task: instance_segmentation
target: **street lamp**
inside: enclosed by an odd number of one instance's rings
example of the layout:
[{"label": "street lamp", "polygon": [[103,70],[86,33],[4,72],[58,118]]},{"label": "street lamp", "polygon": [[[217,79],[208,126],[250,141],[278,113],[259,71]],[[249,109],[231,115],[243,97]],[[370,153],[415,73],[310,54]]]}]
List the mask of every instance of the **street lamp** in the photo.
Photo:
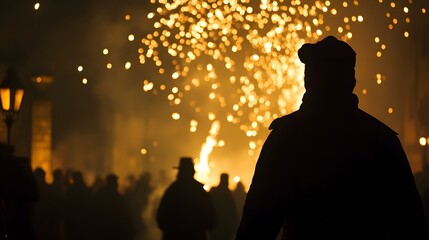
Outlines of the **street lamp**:
[{"label": "street lamp", "polygon": [[24,89],[22,84],[17,76],[17,71],[11,66],[7,71],[6,77],[0,85],[0,93],[2,110],[5,117],[4,121],[5,121],[7,129],[7,144],[10,144],[10,137],[11,127],[14,120],[20,109],[24,93]]}]

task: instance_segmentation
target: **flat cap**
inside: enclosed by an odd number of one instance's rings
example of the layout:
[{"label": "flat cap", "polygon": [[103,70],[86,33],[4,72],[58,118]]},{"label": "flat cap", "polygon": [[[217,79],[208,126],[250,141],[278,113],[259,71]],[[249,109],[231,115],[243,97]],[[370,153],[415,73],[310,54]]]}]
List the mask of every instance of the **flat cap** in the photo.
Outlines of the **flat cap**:
[{"label": "flat cap", "polygon": [[314,44],[307,43],[302,46],[298,51],[298,55],[302,63],[306,64],[339,65],[348,66],[354,68],[356,61],[356,54],[350,45],[343,41],[339,40],[333,36],[329,36]]}]

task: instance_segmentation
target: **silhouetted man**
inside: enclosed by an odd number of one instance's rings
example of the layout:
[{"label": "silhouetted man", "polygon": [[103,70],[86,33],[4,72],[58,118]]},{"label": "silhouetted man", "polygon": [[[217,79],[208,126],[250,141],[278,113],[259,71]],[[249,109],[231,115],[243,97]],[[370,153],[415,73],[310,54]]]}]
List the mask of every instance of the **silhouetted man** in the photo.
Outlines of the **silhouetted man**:
[{"label": "silhouetted man", "polygon": [[19,240],[23,239],[27,240],[31,240],[35,239],[33,222],[34,206],[39,197],[35,178],[31,169],[30,163],[30,159],[23,157],[19,157],[13,156],[13,149],[10,145],[0,144],[0,191],[1,203],[0,216],[2,216],[2,222],[5,222],[6,228],[2,227],[0,239],[4,239],[5,229],[7,234],[7,239],[12,240]]},{"label": "silhouetted man", "polygon": [[52,206],[58,205],[56,204],[51,185],[46,182],[46,172],[41,168],[39,167],[34,170],[34,174],[36,181],[40,197],[35,206],[34,229],[35,229],[36,239],[52,240],[56,240],[61,239],[60,234],[60,230],[58,221],[60,220],[57,214],[56,209]]},{"label": "silhouetted man", "polygon": [[211,240],[229,240],[234,238],[238,224],[238,218],[237,211],[234,199],[232,192],[229,188],[229,175],[226,173],[222,173],[220,177],[220,181],[219,185],[210,189],[210,194],[212,198],[214,205],[216,213],[217,219],[217,226],[210,232]]},{"label": "silhouetted man", "polygon": [[216,220],[214,207],[211,199],[209,195],[204,189],[202,184],[194,179],[195,170],[192,158],[185,157],[180,159],[179,169],[176,181],[169,186],[162,197],[157,214],[157,219],[158,225],[163,234],[163,240],[207,240],[208,231],[215,226]]},{"label": "silhouetted man", "polygon": [[142,217],[142,216],[149,207],[150,201],[150,197],[153,192],[156,188],[151,184],[152,178],[151,172],[145,172],[136,180],[131,179],[131,185],[124,194],[124,198],[132,219],[134,227],[138,232],[135,234],[144,239],[145,234],[149,231],[147,224]]},{"label": "silhouetted man", "polygon": [[124,201],[123,197],[118,190],[118,177],[114,174],[109,174],[106,178],[106,184],[97,191],[94,197],[94,211],[95,217],[94,222],[94,226],[96,233],[95,239],[115,240],[119,239],[124,240],[129,240],[133,239],[134,231],[132,220]]},{"label": "silhouetted man", "polygon": [[240,221],[242,215],[244,203],[247,195],[244,184],[240,181],[236,183],[236,187],[235,188],[232,192],[232,194],[234,198],[235,203],[238,215],[238,221]]},{"label": "silhouetted man", "polygon": [[65,238],[64,233],[64,197],[66,186],[66,179],[65,175],[61,169],[55,169],[53,172],[53,181],[50,187],[51,192],[50,196],[50,200],[51,204],[50,207],[51,213],[50,211],[51,217],[51,232],[52,236],[61,239]]},{"label": "silhouetted man", "polygon": [[93,239],[94,236],[92,236],[94,230],[92,226],[91,226],[93,218],[92,220],[91,208],[93,203],[92,194],[91,190],[87,186],[84,180],[81,172],[77,171],[72,173],[72,184],[69,184],[64,194],[64,224],[66,240],[78,240]]},{"label": "silhouetted man", "polygon": [[358,98],[352,92],[355,86],[355,52],[348,44],[330,36],[315,44],[304,44],[298,52],[299,59],[305,64],[305,84],[306,92],[299,110],[273,121],[270,127],[271,132],[264,145],[259,158],[245,204],[243,216],[236,239],[275,239],[280,229],[284,227],[284,237],[289,240],[300,239],[357,239],[361,240],[382,239],[425,239],[424,221],[421,202],[408,161],[396,133],[376,119],[358,108]]}]

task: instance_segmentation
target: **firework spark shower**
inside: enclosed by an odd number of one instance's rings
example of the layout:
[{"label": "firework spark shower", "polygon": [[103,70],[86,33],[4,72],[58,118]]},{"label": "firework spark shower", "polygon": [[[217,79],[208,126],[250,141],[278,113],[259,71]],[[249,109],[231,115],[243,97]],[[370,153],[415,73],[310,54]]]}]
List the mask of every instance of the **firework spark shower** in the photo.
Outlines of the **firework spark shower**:
[{"label": "firework spark shower", "polygon": [[[374,53],[374,58],[381,58],[388,44],[390,31],[403,38],[408,38],[410,34],[407,24],[411,22],[411,10],[426,14],[426,8],[414,6],[413,2],[387,2],[382,0],[365,3],[358,1],[273,1],[265,0],[260,2],[247,0],[235,1],[198,1],[194,0],[160,1],[151,0],[152,8],[147,14],[147,19],[153,26],[153,31],[143,36],[141,40],[142,46],[138,49],[140,64],[153,64],[161,77],[144,81],[145,92],[171,91],[167,96],[173,118],[179,119],[182,108],[192,109],[191,130],[196,132],[198,121],[218,121],[227,122],[237,125],[249,139],[249,151],[250,155],[263,144],[258,133],[262,128],[266,128],[273,119],[297,109],[304,91],[303,82],[303,65],[298,61],[297,50],[306,42],[314,42],[327,35],[333,35],[350,42],[354,37],[354,29],[370,24],[374,24],[373,20],[367,20],[368,7],[379,9],[377,22],[386,22],[382,29],[378,29],[372,34],[372,43],[380,46]],[[205,89],[206,97],[218,106],[206,109],[200,105],[199,89]],[[375,75],[379,84],[383,78],[382,69]]]}]

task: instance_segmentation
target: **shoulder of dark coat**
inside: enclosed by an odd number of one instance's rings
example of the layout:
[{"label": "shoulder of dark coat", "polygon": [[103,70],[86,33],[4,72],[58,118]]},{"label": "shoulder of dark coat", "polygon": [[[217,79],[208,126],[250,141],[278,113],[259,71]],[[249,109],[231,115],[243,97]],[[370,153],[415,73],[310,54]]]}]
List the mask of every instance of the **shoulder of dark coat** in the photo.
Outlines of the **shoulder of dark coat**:
[{"label": "shoulder of dark coat", "polygon": [[[361,122],[361,123],[367,127],[373,128],[375,130],[389,134],[396,135],[394,136],[398,135],[398,133],[376,118],[371,115],[360,109],[358,109],[356,115],[356,120]],[[299,110],[292,113],[273,120],[269,127],[269,130],[277,129],[286,126],[291,126],[298,122],[302,120],[300,111]]]},{"label": "shoulder of dark coat", "polygon": [[373,127],[380,130],[380,131],[397,136],[398,134],[398,133],[382,122],[373,116],[360,109],[359,109],[357,113],[361,120],[366,122],[364,122],[364,124],[370,127]]},{"label": "shoulder of dark coat", "polygon": [[299,115],[299,111],[296,111],[292,113],[281,117],[274,120],[272,122],[269,127],[269,130],[272,130],[278,128],[282,126],[288,125],[297,120],[297,119]]}]

